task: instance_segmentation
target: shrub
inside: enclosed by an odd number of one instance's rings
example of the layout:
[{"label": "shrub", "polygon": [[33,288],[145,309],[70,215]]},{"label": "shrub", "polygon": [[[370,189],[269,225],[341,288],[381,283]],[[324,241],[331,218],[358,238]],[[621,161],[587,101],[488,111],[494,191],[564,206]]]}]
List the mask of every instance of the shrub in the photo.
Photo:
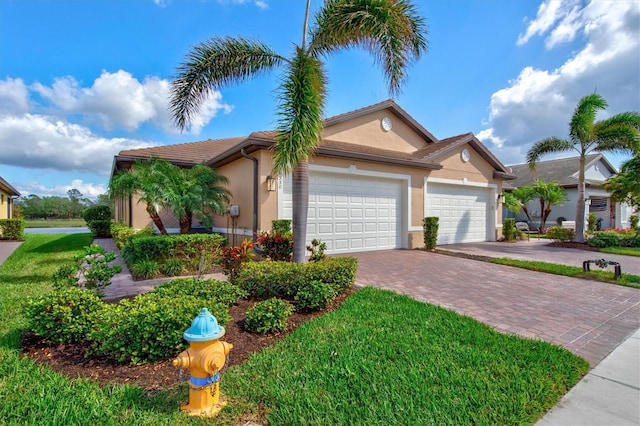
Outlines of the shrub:
[{"label": "shrub", "polygon": [[508,218],[504,220],[503,227],[503,236],[505,240],[510,241],[515,240],[519,238],[521,233],[515,225],[515,218]]},{"label": "shrub", "polygon": [[588,242],[591,246],[600,248],[611,247],[616,247],[620,246],[620,237],[617,232],[611,231],[602,231],[600,232],[595,232]]},{"label": "shrub", "polygon": [[424,238],[424,242],[426,250],[434,250],[436,246],[437,242],[438,229],[439,225],[439,217],[425,217],[423,220]]},{"label": "shrub", "polygon": [[84,253],[76,257],[76,261],[80,262],[79,270],[79,274],[83,279],[82,284],[85,288],[94,291],[98,297],[104,297],[104,288],[111,284],[111,280],[115,274],[122,271],[122,267],[118,265],[109,266],[109,263],[114,261],[116,257],[114,251],[107,253],[104,248],[96,244],[85,247]]},{"label": "shrub", "polygon": [[297,287],[297,291],[295,297],[298,309],[302,311],[311,311],[325,308],[336,296],[335,288],[332,285],[316,280],[301,283]]},{"label": "shrub", "polygon": [[284,331],[287,326],[288,318],[294,313],[294,307],[288,302],[284,300],[276,298],[269,299],[255,303],[252,307],[247,310],[244,326],[247,331],[263,334],[269,334]]},{"label": "shrub", "polygon": [[272,233],[276,235],[282,235],[280,236],[289,235],[292,233],[291,224],[292,226],[292,220],[288,219],[281,219],[277,220],[272,220]]},{"label": "shrub", "polygon": [[294,297],[296,290],[293,284],[302,274],[304,269],[304,265],[296,263],[277,261],[271,262],[254,262],[245,264],[234,280],[234,283],[244,290],[252,297],[262,298],[275,296]]},{"label": "shrub", "polygon": [[184,267],[183,262],[179,259],[167,259],[160,267],[161,271],[164,275],[169,276],[176,276],[181,275],[185,268]]},{"label": "shrub", "polygon": [[215,280],[213,279],[199,280],[192,278],[180,278],[164,283],[153,290],[152,293],[168,297],[173,297],[192,296],[200,299],[218,302],[223,304],[229,307],[237,303],[238,300],[248,297],[246,291],[235,285],[229,282]]},{"label": "shrub", "polygon": [[631,229],[632,229],[637,232],[640,231],[640,224],[639,226],[640,220],[640,216],[636,214],[637,215],[634,215],[630,216],[629,221]]},{"label": "shrub", "polygon": [[254,255],[253,250],[253,243],[251,240],[245,239],[241,245],[232,247],[227,246],[222,248],[222,260],[221,262],[224,275],[229,276],[229,279],[233,281],[237,275],[243,263],[250,261]]},{"label": "shrub", "polygon": [[160,266],[158,262],[151,260],[138,260],[130,266],[130,270],[135,277],[139,279],[150,279],[156,277],[160,274]]},{"label": "shrub", "polygon": [[303,276],[305,281],[320,281],[331,285],[334,289],[336,294],[340,293],[353,285],[356,279],[357,267],[357,259],[352,257],[332,257],[316,263],[308,263],[304,265]]},{"label": "shrub", "polygon": [[598,216],[597,215],[593,213],[589,213],[588,215],[587,224],[587,231],[588,233],[592,233],[597,231]]},{"label": "shrub", "polygon": [[65,264],[58,267],[54,273],[52,274],[53,286],[56,289],[71,287],[78,287],[79,275],[79,266],[76,264]]},{"label": "shrub", "polygon": [[24,239],[24,231],[25,221],[22,219],[0,219],[0,239],[3,240],[20,240],[20,241]]},{"label": "shrub", "polygon": [[623,247],[640,247],[640,235],[625,235],[620,238],[620,246]]},{"label": "shrub", "polygon": [[91,231],[96,237],[111,237],[111,210],[109,206],[103,205],[98,205],[96,206],[91,206],[84,210],[83,214],[83,218]]},{"label": "shrub", "polygon": [[85,339],[87,335],[95,326],[96,314],[105,306],[96,295],[92,292],[73,287],[55,289],[50,293],[31,300],[26,306],[25,313],[28,322],[28,326],[36,335],[44,337],[50,341],[60,343],[74,343]]},{"label": "shrub", "polygon": [[91,352],[108,356],[121,362],[136,364],[163,359],[174,355],[187,347],[182,335],[202,308],[207,307],[220,323],[224,325],[230,321],[231,317],[223,304],[208,301],[191,296],[169,297],[151,292],[128,300],[123,300],[114,308],[107,310],[101,317],[103,323],[89,334],[92,344]]},{"label": "shrub", "polygon": [[175,239],[170,236],[148,236],[130,239],[123,248],[122,255],[126,262],[130,265],[142,260],[149,260],[164,259],[170,256],[173,251],[175,243]]},{"label": "shrub", "polygon": [[111,234],[117,247],[121,250],[131,238],[138,237],[149,236],[153,236],[153,229],[148,226],[139,230],[137,230],[134,228],[118,222],[113,222],[115,223],[111,223]]},{"label": "shrub", "polygon": [[575,233],[574,229],[559,227],[561,226],[553,226],[548,228],[546,233],[548,238],[559,241],[570,241],[574,239]]},{"label": "shrub", "polygon": [[310,246],[309,244],[306,248],[310,253],[309,260],[311,262],[316,262],[322,260],[326,258],[325,252],[326,248],[326,243],[322,242],[318,239],[313,239]]},{"label": "shrub", "polygon": [[268,233],[270,232],[263,231],[256,236],[256,243],[261,246],[262,253],[264,256],[273,261],[284,261],[291,262],[293,258],[293,234],[278,234],[274,232]]}]

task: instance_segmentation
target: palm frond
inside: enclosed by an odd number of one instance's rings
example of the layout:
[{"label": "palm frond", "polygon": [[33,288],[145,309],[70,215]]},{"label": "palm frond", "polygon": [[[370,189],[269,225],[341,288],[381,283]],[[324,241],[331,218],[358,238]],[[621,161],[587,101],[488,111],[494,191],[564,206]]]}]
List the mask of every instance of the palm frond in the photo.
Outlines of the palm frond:
[{"label": "palm frond", "polygon": [[583,145],[587,145],[594,140],[594,131],[593,127],[597,112],[604,109],[608,106],[607,102],[598,94],[594,93],[581,98],[576,107],[570,123],[570,129],[569,134],[572,141]]},{"label": "palm frond", "polygon": [[555,137],[550,137],[537,142],[528,150],[526,157],[530,168],[535,170],[535,166],[541,156],[548,154],[564,152],[574,149],[574,144],[568,140]]},{"label": "palm frond", "polygon": [[632,127],[620,125],[616,125],[612,126],[608,126],[598,130],[597,134],[598,136],[597,143],[594,150],[601,152],[607,152],[630,153],[640,152],[640,134]]},{"label": "palm frond", "polygon": [[170,102],[170,112],[178,128],[184,130],[197,112],[200,106],[208,97],[211,91],[227,86],[241,82],[259,73],[269,70],[282,64],[286,59],[278,55],[271,49],[261,42],[240,37],[215,37],[192,48],[185,61],[177,69],[177,74],[172,84]]},{"label": "palm frond", "polygon": [[428,44],[426,38],[428,33],[424,19],[418,14],[414,5],[404,0],[329,0],[316,16],[316,24],[311,33],[310,51],[317,55],[322,55],[334,50],[351,47],[360,47],[372,54],[376,63],[381,65],[389,85],[389,90],[392,95],[398,93],[402,84],[406,78],[406,70],[409,64],[418,59],[427,50]]},{"label": "palm frond", "polygon": [[309,157],[314,151],[320,139],[323,124],[322,119],[325,101],[326,89],[326,83],[325,72],[321,61],[298,48],[296,54],[291,62],[287,73],[281,86],[279,95],[280,103],[278,123],[278,133],[276,140],[274,158],[274,169],[276,173],[285,174]]}]

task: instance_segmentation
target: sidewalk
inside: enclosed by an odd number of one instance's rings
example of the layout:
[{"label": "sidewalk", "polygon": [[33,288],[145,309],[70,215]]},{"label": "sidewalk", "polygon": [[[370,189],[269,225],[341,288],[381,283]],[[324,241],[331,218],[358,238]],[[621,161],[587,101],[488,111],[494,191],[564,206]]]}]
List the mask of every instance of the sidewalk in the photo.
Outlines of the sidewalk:
[{"label": "sidewalk", "polygon": [[640,348],[640,328],[595,367],[575,386],[562,398],[558,404],[536,423],[537,426],[566,425],[640,425],[640,364],[639,360]]},{"label": "sidewalk", "polygon": [[0,265],[4,263],[9,256],[22,244],[22,241],[0,241]]}]

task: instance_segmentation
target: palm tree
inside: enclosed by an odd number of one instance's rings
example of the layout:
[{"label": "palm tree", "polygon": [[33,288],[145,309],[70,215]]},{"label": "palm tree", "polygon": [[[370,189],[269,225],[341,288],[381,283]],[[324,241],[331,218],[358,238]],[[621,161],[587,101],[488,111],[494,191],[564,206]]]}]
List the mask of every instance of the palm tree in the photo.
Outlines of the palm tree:
[{"label": "palm tree", "polygon": [[608,179],[604,186],[605,190],[610,192],[612,200],[619,202],[624,202],[633,207],[636,211],[640,211],[640,153],[624,163],[618,173]]},{"label": "palm tree", "polygon": [[524,212],[527,218],[528,222],[531,222],[531,218],[529,214],[527,205],[531,201],[536,197],[535,191],[532,187],[528,186],[524,186],[513,189],[510,195],[514,198],[514,204],[518,203],[517,204],[519,208],[515,211],[509,207],[515,214],[519,213],[520,209]]},{"label": "palm tree", "polygon": [[535,169],[536,163],[542,155],[576,150],[579,154],[579,166],[578,195],[575,220],[576,226],[574,241],[584,242],[585,200],[585,158],[591,151],[602,152],[621,151],[619,152],[637,151],[640,147],[640,114],[636,112],[624,112],[600,121],[594,122],[598,110],[604,110],[608,105],[600,95],[594,93],[584,97],[578,102],[569,126],[569,139],[563,139],[556,137],[546,138],[535,143],[527,153],[527,161],[532,169]]},{"label": "palm tree", "polygon": [[206,226],[212,226],[212,217],[213,213],[223,214],[230,198],[230,192],[222,186],[228,184],[228,179],[216,172],[213,168],[200,164],[196,165],[191,168],[181,168],[161,159],[157,166],[164,179],[161,205],[170,210],[179,221],[181,235],[190,233],[194,215]]},{"label": "palm tree", "polygon": [[397,93],[407,76],[406,69],[411,62],[418,59],[427,48],[426,27],[422,18],[417,15],[415,8],[408,0],[327,0],[316,15],[314,28],[308,29],[310,0],[307,0],[301,44],[295,46],[293,55],[289,58],[278,54],[261,42],[240,37],[215,37],[192,48],[185,62],[178,67],[177,77],[173,83],[170,107],[173,118],[181,130],[185,129],[211,91],[246,80],[255,75],[283,65],[286,69],[279,91],[278,123],[274,157],[274,172],[281,175],[292,173],[294,262],[304,262],[309,188],[309,159],[320,141],[327,83],[322,58],[330,53],[350,47],[360,47],[370,52],[383,69],[391,94]]},{"label": "palm tree", "polygon": [[147,212],[155,225],[163,236],[168,234],[159,213],[157,208],[162,202],[163,198],[163,186],[160,177],[162,176],[157,173],[157,164],[160,160],[155,157],[147,161],[137,161],[129,170],[118,173],[110,180],[108,191],[110,198],[113,199],[120,197],[129,197],[135,195],[139,197],[138,202],[145,204]]},{"label": "palm tree", "polygon": [[560,204],[567,200],[566,191],[555,181],[546,182],[540,179],[535,179],[533,187],[534,194],[539,198],[541,215],[540,222],[540,232],[542,233],[545,228],[546,222],[551,212],[553,206]]}]

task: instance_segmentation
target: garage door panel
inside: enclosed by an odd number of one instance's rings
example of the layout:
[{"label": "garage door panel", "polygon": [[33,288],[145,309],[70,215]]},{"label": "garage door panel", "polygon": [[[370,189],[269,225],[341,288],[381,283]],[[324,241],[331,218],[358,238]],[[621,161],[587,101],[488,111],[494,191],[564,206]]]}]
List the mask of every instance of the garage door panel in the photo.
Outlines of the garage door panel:
[{"label": "garage door panel", "polygon": [[[401,181],[376,178],[325,173],[311,171],[310,176],[307,239],[319,238],[327,244],[327,253],[333,253],[365,250],[395,248],[400,246],[400,215],[398,211],[401,206]],[[291,218],[291,187],[289,179],[284,185],[283,198],[283,213]]]}]

